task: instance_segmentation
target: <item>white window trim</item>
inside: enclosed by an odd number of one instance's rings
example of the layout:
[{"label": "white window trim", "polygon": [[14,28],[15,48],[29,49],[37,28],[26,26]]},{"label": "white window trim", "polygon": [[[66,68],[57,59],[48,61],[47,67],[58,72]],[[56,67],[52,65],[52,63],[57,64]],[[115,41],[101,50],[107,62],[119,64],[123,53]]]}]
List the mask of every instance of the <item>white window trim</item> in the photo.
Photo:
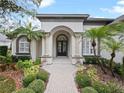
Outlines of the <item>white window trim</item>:
[{"label": "white window trim", "polygon": [[[87,55],[92,55],[90,56],[94,55],[93,50],[90,39],[86,38],[83,38],[82,41],[83,42],[82,45],[82,53],[84,56]],[[88,53],[87,50],[87,43],[88,41],[88,47],[89,45]],[[92,48],[92,52],[91,54],[91,50]]]},{"label": "white window trim", "polygon": [[[21,37],[18,42],[20,43],[18,43],[19,45],[19,53],[29,53],[29,43],[27,40],[23,41],[20,40],[27,37]],[[21,47],[21,44],[24,44],[24,47]],[[24,49],[22,52],[21,48],[25,48]],[[28,50],[28,51],[26,51],[26,47]],[[25,45],[28,44],[28,47]]]}]

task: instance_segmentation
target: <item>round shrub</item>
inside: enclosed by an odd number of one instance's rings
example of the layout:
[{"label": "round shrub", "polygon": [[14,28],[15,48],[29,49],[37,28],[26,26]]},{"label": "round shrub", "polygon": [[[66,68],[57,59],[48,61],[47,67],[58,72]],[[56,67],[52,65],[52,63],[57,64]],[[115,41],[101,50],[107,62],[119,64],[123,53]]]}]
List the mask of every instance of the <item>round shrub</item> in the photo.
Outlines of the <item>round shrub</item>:
[{"label": "round shrub", "polygon": [[48,81],[49,75],[50,74],[46,71],[42,69],[43,70],[41,70],[37,73],[36,78],[39,79],[43,80],[44,82]]},{"label": "round shrub", "polygon": [[92,86],[96,91],[97,89],[98,93],[112,93],[110,92],[109,91],[109,86],[108,88],[107,84],[104,84],[99,81],[94,81],[96,82],[93,82]]},{"label": "round shrub", "polygon": [[0,93],[12,93],[10,92],[15,91],[16,87],[15,81],[14,80],[10,78],[7,78],[2,80],[1,78],[0,85]]},{"label": "round shrub", "polygon": [[31,74],[36,75],[39,71],[39,65],[34,65],[36,66],[30,66],[32,67],[23,69],[24,72],[24,76],[27,76]]},{"label": "round shrub", "polygon": [[18,61],[16,65],[18,69],[31,68],[29,67],[33,66],[33,62],[31,60],[27,60],[23,61],[21,60],[19,61]]},{"label": "round shrub", "polygon": [[87,74],[83,73],[77,73],[76,76],[75,80],[76,78],[76,82],[80,88],[87,87],[87,86],[91,86],[91,79]]},{"label": "round shrub", "polygon": [[31,74],[29,75],[25,77],[24,76],[23,82],[23,86],[26,87],[33,81],[36,79],[36,76]]},{"label": "round shrub", "polygon": [[81,93],[98,93],[94,88],[90,87],[86,87],[82,89],[81,88]]},{"label": "round shrub", "polygon": [[35,92],[36,93],[44,93],[45,87],[45,85],[43,81],[39,79],[34,80],[32,83],[29,84],[28,88],[34,90]]},{"label": "round shrub", "polygon": [[17,91],[13,92],[11,93],[35,93],[32,89],[24,88],[21,89]]},{"label": "round shrub", "polygon": [[0,76],[0,81],[2,81],[6,79],[6,77],[4,76]]}]

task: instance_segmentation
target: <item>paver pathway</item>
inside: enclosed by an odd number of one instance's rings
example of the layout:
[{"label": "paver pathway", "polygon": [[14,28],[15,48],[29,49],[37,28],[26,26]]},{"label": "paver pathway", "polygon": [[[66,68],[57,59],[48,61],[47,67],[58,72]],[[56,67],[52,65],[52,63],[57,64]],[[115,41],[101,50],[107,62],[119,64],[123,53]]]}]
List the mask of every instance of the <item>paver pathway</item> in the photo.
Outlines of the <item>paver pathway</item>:
[{"label": "paver pathway", "polygon": [[46,93],[79,93],[76,87],[74,80],[74,76],[76,71],[76,67],[72,65],[69,59],[65,57],[58,57],[60,58],[55,58],[57,59],[53,60],[53,64],[51,65],[46,65],[42,67],[50,73],[50,76],[48,84],[45,92]]}]

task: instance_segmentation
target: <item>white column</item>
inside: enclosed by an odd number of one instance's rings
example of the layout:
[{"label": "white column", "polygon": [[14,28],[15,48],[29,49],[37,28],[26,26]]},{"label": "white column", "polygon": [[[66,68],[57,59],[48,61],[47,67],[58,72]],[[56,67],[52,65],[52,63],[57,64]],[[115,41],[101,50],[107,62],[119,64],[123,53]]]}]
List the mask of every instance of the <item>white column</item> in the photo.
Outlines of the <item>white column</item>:
[{"label": "white column", "polygon": [[51,56],[53,56],[53,51],[54,53],[53,48],[53,43],[52,36],[50,36],[48,41],[49,43],[49,47],[48,45],[49,49],[49,56],[53,57]]},{"label": "white column", "polygon": [[72,55],[70,56],[74,57],[75,55],[75,48],[76,50],[75,42],[75,38],[76,37],[72,36],[72,47],[71,45],[72,49],[71,52],[72,50]]},{"label": "white column", "polygon": [[82,36],[80,34],[76,34],[76,55],[78,56],[82,56]]},{"label": "white column", "polygon": [[31,45],[31,54],[32,60],[35,60],[36,58],[36,40],[32,40]]},{"label": "white column", "polygon": [[42,56],[46,55],[45,54],[45,38],[42,38]]},{"label": "white column", "polygon": [[16,45],[16,39],[12,39],[12,55],[16,55],[17,50],[16,52],[17,47],[16,49],[17,45],[16,47],[17,43]]},{"label": "white column", "polygon": [[80,36],[79,41],[79,55],[82,56],[82,36]]}]

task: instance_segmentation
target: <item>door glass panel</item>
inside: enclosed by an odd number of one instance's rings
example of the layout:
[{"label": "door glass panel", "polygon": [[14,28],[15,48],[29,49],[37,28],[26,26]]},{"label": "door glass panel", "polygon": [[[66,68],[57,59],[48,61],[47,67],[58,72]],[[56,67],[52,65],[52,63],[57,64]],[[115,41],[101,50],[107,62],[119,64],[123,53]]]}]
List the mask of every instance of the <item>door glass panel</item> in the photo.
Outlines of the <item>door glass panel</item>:
[{"label": "door glass panel", "polygon": [[63,51],[65,54],[66,50],[66,42],[63,42]]},{"label": "door glass panel", "polygon": [[58,42],[58,52],[61,53],[61,49],[62,47],[61,42]]},{"label": "door glass panel", "polygon": [[57,39],[57,56],[66,56],[67,54],[67,37],[64,35],[60,35]]}]

